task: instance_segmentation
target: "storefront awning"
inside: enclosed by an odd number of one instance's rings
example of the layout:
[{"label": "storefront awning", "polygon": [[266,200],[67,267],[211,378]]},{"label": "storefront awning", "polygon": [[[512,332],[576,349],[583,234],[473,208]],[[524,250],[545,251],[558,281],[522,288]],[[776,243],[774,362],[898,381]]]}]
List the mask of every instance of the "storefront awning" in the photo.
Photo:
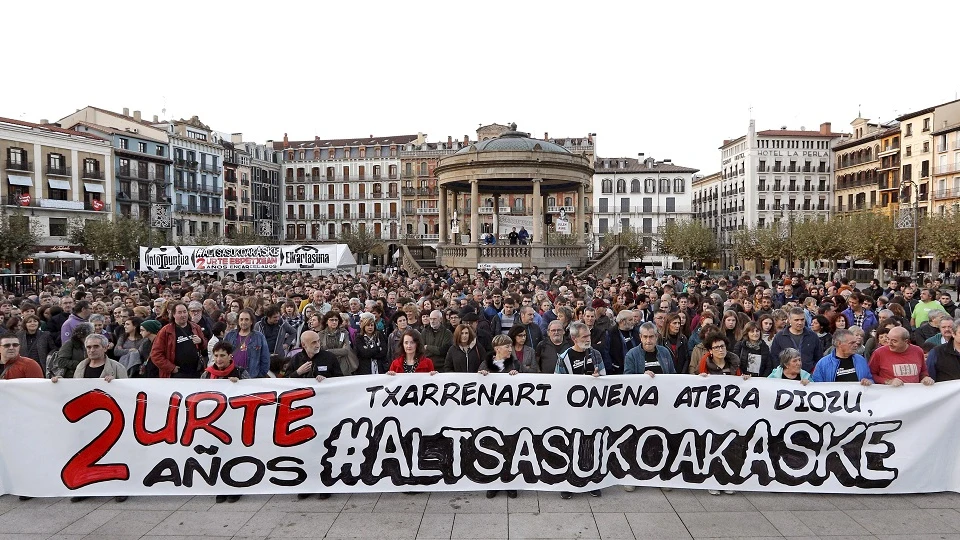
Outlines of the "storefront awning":
[{"label": "storefront awning", "polygon": [[33,186],[33,182],[31,178],[27,176],[15,175],[8,175],[8,179],[9,183],[15,185],[31,187]]},{"label": "storefront awning", "polygon": [[65,190],[71,190],[71,185],[69,181],[56,179],[48,179],[48,184],[50,188]]},{"label": "storefront awning", "polygon": [[101,193],[105,193],[104,188],[101,184],[84,182],[84,187],[85,191],[90,192]]}]

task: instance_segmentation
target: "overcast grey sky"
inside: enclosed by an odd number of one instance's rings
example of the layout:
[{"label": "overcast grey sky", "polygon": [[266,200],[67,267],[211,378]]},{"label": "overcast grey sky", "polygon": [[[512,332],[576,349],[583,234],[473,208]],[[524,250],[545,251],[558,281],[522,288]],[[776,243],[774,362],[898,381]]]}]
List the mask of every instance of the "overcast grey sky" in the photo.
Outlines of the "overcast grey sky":
[{"label": "overcast grey sky", "polygon": [[830,120],[836,130],[847,129],[860,108],[866,118],[887,121],[900,114],[955,99],[960,83],[956,62],[960,41],[953,30],[960,17],[960,2],[818,2],[570,2],[484,1],[462,2],[204,2],[151,2],[18,2],[4,6],[4,28],[0,38],[7,56],[0,115],[30,121],[59,118],[86,105],[178,118],[195,115],[218,131],[243,132],[247,140],[328,138],[425,132],[433,141],[474,136],[478,124],[514,122],[537,137],[598,134],[598,154],[605,157],[647,155],[712,172],[719,169],[718,145],[746,131],[751,107],[759,129],[815,127]]}]

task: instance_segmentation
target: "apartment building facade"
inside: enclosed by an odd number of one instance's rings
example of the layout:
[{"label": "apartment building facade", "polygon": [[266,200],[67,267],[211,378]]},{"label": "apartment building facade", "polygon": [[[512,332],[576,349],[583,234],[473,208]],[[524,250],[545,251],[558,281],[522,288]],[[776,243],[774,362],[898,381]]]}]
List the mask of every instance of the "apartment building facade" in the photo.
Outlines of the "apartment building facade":
[{"label": "apartment building facade", "polygon": [[274,148],[283,153],[282,168],[285,212],[284,216],[285,240],[291,242],[335,241],[351,231],[363,230],[382,240],[400,240],[400,151],[406,145],[417,140],[417,135],[371,136],[367,138],[291,141],[285,133],[283,142],[274,142]]},{"label": "apartment building facade", "polygon": [[834,190],[834,161],[833,144],[847,138],[845,134],[833,132],[829,121],[821,124],[819,130],[789,130],[785,125],[780,129],[756,131],[754,120],[750,120],[747,134],[736,139],[724,141],[720,148],[721,158],[721,182],[718,194],[719,243],[721,248],[721,264],[725,267],[734,264],[732,240],[736,231],[752,227],[763,227],[786,220],[829,219]]},{"label": "apartment building facade", "polygon": [[657,252],[655,239],[664,226],[672,222],[691,218],[692,182],[698,169],[676,165],[670,159],[660,160],[640,154],[640,158],[596,158],[594,165],[594,188],[592,201],[595,239],[598,243],[606,234],[615,234],[629,230],[640,232],[645,250],[650,254],[643,259],[649,264],[669,268],[673,259],[669,254]]},{"label": "apartment building facade", "polygon": [[155,124],[167,131],[170,141],[170,150],[173,158],[174,190],[174,238],[181,243],[187,243],[201,237],[222,237],[224,229],[224,209],[223,157],[224,151],[219,135],[201,122],[196,115],[189,119],[172,120]]},{"label": "apartment building facade", "polygon": [[114,169],[112,148],[109,140],[93,134],[63,128],[45,121],[34,123],[0,117],[0,155],[4,156],[4,181],[0,187],[0,210],[22,221],[24,226],[35,224],[42,234],[40,248],[52,251],[52,246],[79,253],[79,246],[70,246],[67,239],[72,220],[110,219],[114,200]]},{"label": "apartment building facade", "polygon": [[[859,116],[851,123],[852,137],[834,144],[836,178],[834,216],[841,217],[861,211],[881,209],[890,215],[894,212],[897,204],[895,197],[891,198],[889,192],[896,189],[896,175],[891,175],[890,170],[896,168],[899,160],[889,150],[899,132],[899,124],[895,121],[883,124],[873,123]],[[888,138],[886,146],[882,144]]]},{"label": "apartment building facade", "polygon": [[400,151],[401,189],[401,237],[429,242],[437,242],[439,237],[439,191],[434,171],[441,157],[452,154],[470,144],[467,136],[461,141],[454,141],[452,137],[448,137],[446,142],[428,143],[424,134],[418,134],[417,139],[405,145]]},{"label": "apartment building facade", "polygon": [[222,140],[223,152],[223,163],[225,236],[230,239],[236,238],[239,233],[246,237],[254,233],[251,191],[251,162],[250,155],[242,144],[242,134],[233,134],[234,140]]},{"label": "apartment building facade", "polygon": [[281,152],[275,150],[269,140],[267,144],[243,143],[246,153],[250,156],[251,208],[257,235],[278,242],[282,236],[282,198],[283,192],[280,187],[281,169]]},{"label": "apartment building facade", "polygon": [[[68,128],[98,136],[111,141],[114,156],[113,169],[115,174],[113,184],[116,203],[112,208],[115,215],[144,220],[153,228],[169,233],[172,226],[172,159],[170,155],[169,138],[166,132],[143,119],[140,111],[131,112],[127,107],[120,113],[89,106],[59,120],[59,124]],[[160,121],[154,115],[154,122]]]}]

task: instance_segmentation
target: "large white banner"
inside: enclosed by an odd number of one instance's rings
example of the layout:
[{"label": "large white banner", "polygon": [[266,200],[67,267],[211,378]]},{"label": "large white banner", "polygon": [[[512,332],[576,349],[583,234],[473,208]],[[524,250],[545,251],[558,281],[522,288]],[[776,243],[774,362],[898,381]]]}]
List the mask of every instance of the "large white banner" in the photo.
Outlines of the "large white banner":
[{"label": "large white banner", "polygon": [[228,246],[224,245],[202,246],[176,246],[140,247],[140,269],[150,271],[211,271],[234,270],[271,271],[294,271],[331,270],[356,264],[354,258],[345,244],[327,244],[325,245],[250,245]]},{"label": "large white banner", "polygon": [[767,491],[881,493],[959,491],[960,430],[956,429],[960,383],[894,387],[820,383],[805,386],[785,381],[675,375],[600,377],[564,375],[403,375],[357,376],[323,381],[262,379],[238,382],[187,380],[60,380],[19,380],[0,383],[0,492],[31,496],[283,493],[499,489],[586,490],[620,484]]}]

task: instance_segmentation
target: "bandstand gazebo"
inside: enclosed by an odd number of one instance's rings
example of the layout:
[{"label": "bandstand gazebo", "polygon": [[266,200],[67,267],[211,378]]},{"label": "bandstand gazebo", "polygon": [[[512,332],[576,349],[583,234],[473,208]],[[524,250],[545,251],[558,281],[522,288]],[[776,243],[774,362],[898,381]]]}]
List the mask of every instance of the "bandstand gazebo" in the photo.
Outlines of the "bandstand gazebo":
[{"label": "bandstand gazebo", "polygon": [[[525,268],[535,265],[542,269],[561,268],[568,264],[579,269],[587,260],[587,246],[584,241],[585,200],[584,193],[592,180],[593,168],[586,156],[575,154],[559,145],[532,138],[528,134],[516,131],[516,124],[512,124],[510,130],[498,137],[478,142],[440,160],[435,172],[439,189],[439,242],[437,248],[437,263],[448,267],[471,268],[517,264]],[[501,195],[532,194],[532,220],[529,243],[525,245],[511,245],[502,240],[494,245],[481,242],[481,203],[488,195],[492,196],[492,208],[485,209],[492,213],[494,233],[499,235]],[[565,192],[577,192],[573,207],[564,209],[558,217],[566,222],[557,228],[570,228],[562,243],[557,233],[548,234],[544,218],[547,195]],[[469,208],[457,209],[457,202],[465,192],[470,194]],[[451,191],[454,195],[452,209],[448,207]],[[467,234],[452,235],[454,227]]]}]

